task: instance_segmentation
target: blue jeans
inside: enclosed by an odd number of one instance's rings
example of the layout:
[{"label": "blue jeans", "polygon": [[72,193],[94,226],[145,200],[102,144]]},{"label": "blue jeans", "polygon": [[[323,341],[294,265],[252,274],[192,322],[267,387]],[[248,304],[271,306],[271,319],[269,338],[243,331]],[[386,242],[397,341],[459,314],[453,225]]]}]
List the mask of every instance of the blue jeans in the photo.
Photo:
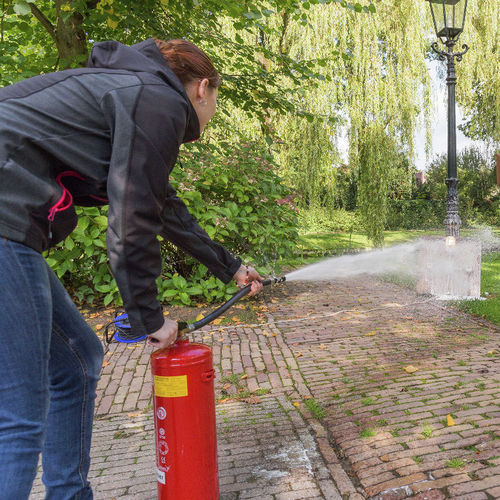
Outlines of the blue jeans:
[{"label": "blue jeans", "polygon": [[23,245],[0,237],[0,497],[4,500],[23,500],[28,498],[36,472],[39,455],[42,454],[43,480],[46,487],[46,498],[55,500],[72,499],[92,499],[93,495],[87,478],[90,462],[90,447],[95,395],[103,357],[102,345],[93,331],[86,323],[62,285],[39,253]]}]

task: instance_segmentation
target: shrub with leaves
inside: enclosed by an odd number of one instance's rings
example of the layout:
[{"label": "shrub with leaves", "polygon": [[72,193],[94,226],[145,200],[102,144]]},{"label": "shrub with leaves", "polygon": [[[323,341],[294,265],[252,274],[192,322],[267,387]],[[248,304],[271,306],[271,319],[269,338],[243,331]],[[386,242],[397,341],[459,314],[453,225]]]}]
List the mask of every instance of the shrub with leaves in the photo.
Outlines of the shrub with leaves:
[{"label": "shrub with leaves", "polygon": [[46,259],[49,264],[76,300],[80,303],[93,304],[96,300],[107,305],[111,303],[121,306],[121,300],[116,283],[111,274],[109,266],[106,247],[107,207],[98,208],[94,207],[77,207],[76,211],[79,217],[78,225],[71,235],[69,236],[54,249],[50,251]]},{"label": "shrub with leaves", "polygon": [[[173,170],[171,181],[191,213],[212,238],[223,245],[230,251],[266,272],[271,270],[278,259],[292,254],[297,242],[297,216],[291,193],[281,182],[273,159],[264,146],[254,143],[234,145],[224,142],[218,146],[192,146],[180,156],[182,167]],[[220,281],[208,276],[206,268],[167,242],[162,244],[164,256],[164,274],[168,279],[160,284],[162,290],[166,288],[164,297],[174,296],[172,289],[183,290],[183,295],[178,296],[184,304],[188,303],[188,295],[202,295],[207,301],[223,299],[227,294],[235,291],[234,286],[224,287]],[[196,284],[189,287],[182,281],[173,282],[175,275],[179,275]]]},{"label": "shrub with leaves", "polygon": [[[297,217],[291,194],[280,182],[272,157],[265,148],[254,143],[240,145],[224,144],[217,146],[191,145],[181,156],[182,167],[178,164],[171,176],[171,181],[192,214],[211,237],[229,250],[266,273],[277,259],[291,254],[297,239]],[[48,262],[79,303],[121,304],[118,288],[111,274],[106,251],[105,236],[107,224],[107,208],[92,208],[76,208],[79,218],[78,226],[70,236],[48,254]],[[205,267],[166,241],[162,241],[163,271],[158,283],[160,300],[178,304],[190,305],[192,300],[219,301],[236,291],[234,284],[225,285],[209,273]]]},{"label": "shrub with leaves", "polygon": [[[417,199],[415,200],[388,200],[388,205],[387,218],[385,228],[389,230],[435,229],[442,228],[444,219],[446,215],[446,202],[443,200],[431,200]],[[460,215],[463,219],[462,209]]]},{"label": "shrub with leaves", "polygon": [[349,211],[342,209],[331,210],[323,208],[300,209],[299,218],[299,224],[300,232],[306,234],[310,233],[338,231],[343,232],[360,232],[362,228],[362,221],[358,212],[354,211]]}]

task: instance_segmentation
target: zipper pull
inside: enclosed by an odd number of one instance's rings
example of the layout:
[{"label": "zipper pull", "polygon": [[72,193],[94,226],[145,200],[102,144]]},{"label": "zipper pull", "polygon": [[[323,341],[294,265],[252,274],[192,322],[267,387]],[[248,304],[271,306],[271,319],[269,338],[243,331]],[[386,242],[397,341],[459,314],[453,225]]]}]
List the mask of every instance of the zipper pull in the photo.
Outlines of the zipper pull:
[{"label": "zipper pull", "polygon": [[52,239],[52,231],[51,227],[52,225],[52,221],[49,217],[48,230],[48,235],[49,243],[51,243]]}]

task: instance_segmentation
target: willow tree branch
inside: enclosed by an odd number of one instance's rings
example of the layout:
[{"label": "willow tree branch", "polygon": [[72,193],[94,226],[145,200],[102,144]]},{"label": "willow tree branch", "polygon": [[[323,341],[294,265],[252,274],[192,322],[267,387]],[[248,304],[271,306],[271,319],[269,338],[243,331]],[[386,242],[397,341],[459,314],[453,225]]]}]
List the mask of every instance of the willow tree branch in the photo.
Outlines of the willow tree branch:
[{"label": "willow tree branch", "polygon": [[34,3],[30,2],[29,5],[32,13],[39,21],[53,39],[56,40],[56,30],[53,24],[49,20],[39,9]]},{"label": "willow tree branch", "polygon": [[5,5],[5,0],[2,0],[2,14],[0,17],[0,21],[1,27],[0,25],[1,38],[1,42],[5,41],[4,40],[4,20],[11,6],[13,0],[9,0],[9,1],[6,8]]},{"label": "willow tree branch", "polygon": [[282,29],[280,34],[278,48],[279,46],[279,51],[281,55],[287,55],[287,53],[284,48],[284,41],[286,33],[289,23],[290,19],[290,15],[288,11],[285,10],[282,17],[283,21]]}]

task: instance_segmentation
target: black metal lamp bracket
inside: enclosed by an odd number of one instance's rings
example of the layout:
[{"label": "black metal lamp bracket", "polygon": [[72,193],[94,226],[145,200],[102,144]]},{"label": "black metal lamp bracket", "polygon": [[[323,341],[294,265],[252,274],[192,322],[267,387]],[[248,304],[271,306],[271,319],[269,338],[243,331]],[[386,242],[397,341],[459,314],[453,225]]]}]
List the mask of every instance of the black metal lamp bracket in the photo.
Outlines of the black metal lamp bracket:
[{"label": "black metal lamp bracket", "polygon": [[[462,44],[463,52],[455,52],[449,51],[441,50],[440,51],[437,40],[431,44],[431,47],[435,53],[439,55],[439,60],[444,61],[447,59],[449,60],[454,58],[458,61],[462,61],[462,57],[469,49],[468,44]],[[447,42],[446,46],[452,47],[456,44],[453,42]]]}]

